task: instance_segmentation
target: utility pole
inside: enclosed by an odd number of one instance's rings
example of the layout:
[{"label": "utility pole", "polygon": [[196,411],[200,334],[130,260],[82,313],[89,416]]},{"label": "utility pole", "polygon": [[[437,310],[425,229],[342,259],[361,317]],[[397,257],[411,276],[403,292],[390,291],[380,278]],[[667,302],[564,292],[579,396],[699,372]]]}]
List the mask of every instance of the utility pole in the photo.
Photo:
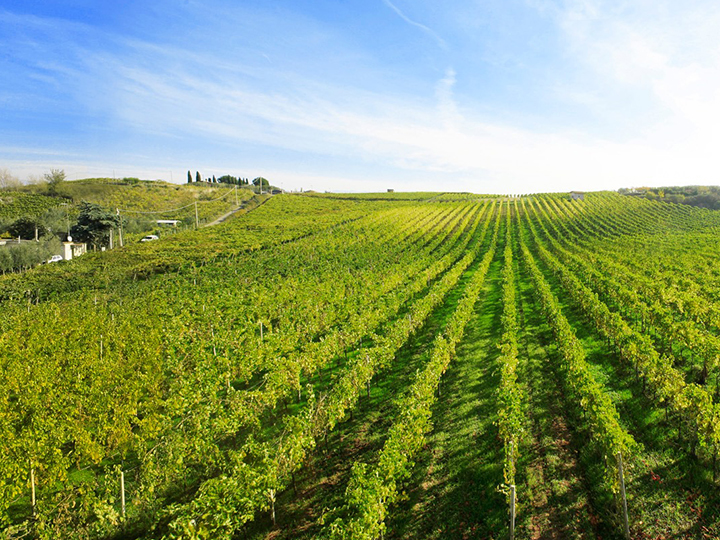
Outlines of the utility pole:
[{"label": "utility pole", "polygon": [[195,210],[195,215],[196,229],[200,228],[199,227],[199,221],[198,212],[197,201],[194,202]]}]

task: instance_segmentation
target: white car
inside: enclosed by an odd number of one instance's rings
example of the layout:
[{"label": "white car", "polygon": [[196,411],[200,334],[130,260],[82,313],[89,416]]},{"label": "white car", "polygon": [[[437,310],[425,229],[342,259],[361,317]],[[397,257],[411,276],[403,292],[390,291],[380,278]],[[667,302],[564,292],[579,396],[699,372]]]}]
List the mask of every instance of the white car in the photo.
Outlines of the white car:
[{"label": "white car", "polygon": [[60,255],[53,255],[47,262],[47,263],[51,263],[58,262],[63,260],[63,257]]},{"label": "white car", "polygon": [[141,239],[141,242],[144,242],[157,240],[160,238],[156,235],[147,235]]}]

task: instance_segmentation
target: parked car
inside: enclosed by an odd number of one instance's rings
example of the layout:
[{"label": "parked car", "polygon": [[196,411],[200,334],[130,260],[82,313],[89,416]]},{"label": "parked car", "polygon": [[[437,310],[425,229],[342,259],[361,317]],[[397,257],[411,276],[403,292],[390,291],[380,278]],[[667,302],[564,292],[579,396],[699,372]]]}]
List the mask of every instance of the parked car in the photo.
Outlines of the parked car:
[{"label": "parked car", "polygon": [[157,240],[160,238],[156,235],[147,235],[141,239],[141,242],[144,242]]},{"label": "parked car", "polygon": [[47,263],[51,263],[58,262],[63,260],[63,257],[60,255],[53,255],[47,262]]}]

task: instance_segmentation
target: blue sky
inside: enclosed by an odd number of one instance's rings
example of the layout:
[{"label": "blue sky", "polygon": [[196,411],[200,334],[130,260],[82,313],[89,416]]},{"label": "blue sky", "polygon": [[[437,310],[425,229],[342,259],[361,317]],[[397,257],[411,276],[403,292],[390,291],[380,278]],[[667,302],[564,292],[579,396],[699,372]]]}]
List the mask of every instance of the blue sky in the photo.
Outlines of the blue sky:
[{"label": "blue sky", "polygon": [[506,193],[607,189],[642,185],[719,184],[720,110],[720,9],[717,2],[550,0],[363,0],[329,1],[131,0],[120,3],[83,0],[0,0],[0,165],[22,179],[63,167],[71,178],[117,175],[185,182],[187,169],[209,175],[265,176],[284,188],[342,191],[431,190]]}]

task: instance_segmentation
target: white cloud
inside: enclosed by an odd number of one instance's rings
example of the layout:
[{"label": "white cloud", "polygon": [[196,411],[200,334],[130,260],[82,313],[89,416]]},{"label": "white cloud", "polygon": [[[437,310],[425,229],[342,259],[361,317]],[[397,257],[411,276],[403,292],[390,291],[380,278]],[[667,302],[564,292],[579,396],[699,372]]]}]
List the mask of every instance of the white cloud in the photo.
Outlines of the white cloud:
[{"label": "white cloud", "polygon": [[384,4],[394,11],[401,19],[410,25],[418,28],[433,38],[442,49],[447,49],[447,43],[438,34],[428,27],[409,18],[397,7],[389,0],[382,0]]},{"label": "white cloud", "polygon": [[463,119],[458,110],[457,104],[453,95],[453,88],[456,82],[456,71],[452,68],[448,68],[444,77],[436,84],[436,95],[438,102],[438,112],[441,120],[446,129],[457,129],[457,126],[462,123]]}]

